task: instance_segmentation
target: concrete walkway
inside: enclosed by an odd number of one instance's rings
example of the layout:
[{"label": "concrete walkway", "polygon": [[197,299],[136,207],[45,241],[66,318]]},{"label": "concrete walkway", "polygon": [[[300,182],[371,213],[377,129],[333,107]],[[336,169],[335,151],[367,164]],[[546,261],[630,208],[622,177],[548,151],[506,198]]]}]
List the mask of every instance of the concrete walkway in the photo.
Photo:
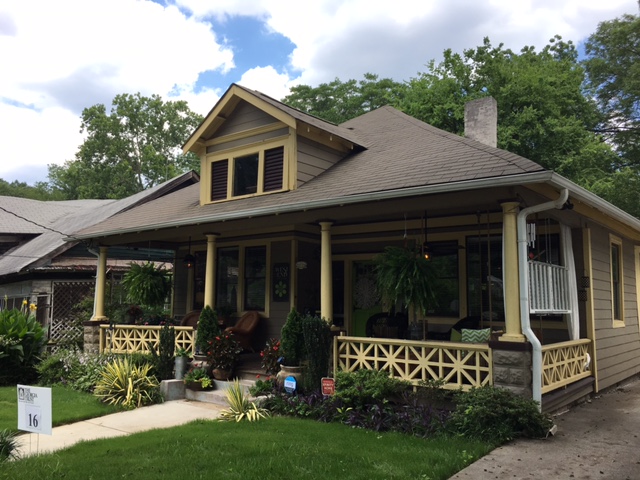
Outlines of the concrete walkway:
[{"label": "concrete walkway", "polygon": [[52,428],[52,435],[24,434],[18,437],[19,442],[18,455],[23,457],[40,453],[45,453],[68,447],[80,441],[121,436],[143,431],[180,425],[199,419],[216,419],[223,407],[209,403],[193,402],[186,400],[176,400],[128,411],[116,413],[71,424]]},{"label": "concrete walkway", "polygon": [[598,396],[592,400],[554,417],[558,430],[555,436],[544,440],[518,440],[497,449],[452,477],[456,480],[496,479],[500,480],[539,479],[569,480],[576,479],[620,480],[640,480],[640,382],[637,378]]}]

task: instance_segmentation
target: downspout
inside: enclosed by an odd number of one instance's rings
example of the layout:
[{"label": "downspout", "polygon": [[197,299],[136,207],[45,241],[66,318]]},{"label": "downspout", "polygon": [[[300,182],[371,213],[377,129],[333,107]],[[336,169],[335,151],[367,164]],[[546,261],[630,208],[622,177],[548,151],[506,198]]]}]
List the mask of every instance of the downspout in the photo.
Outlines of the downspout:
[{"label": "downspout", "polygon": [[529,287],[528,264],[528,250],[527,245],[526,222],[527,217],[531,214],[553,209],[561,209],[568,199],[569,193],[568,189],[563,188],[558,199],[529,207],[525,208],[518,213],[517,221],[518,256],[520,297],[520,312],[522,332],[531,344],[533,349],[532,368],[532,389],[533,399],[538,402],[541,409],[542,369],[542,361],[541,344],[531,328],[529,313]]}]

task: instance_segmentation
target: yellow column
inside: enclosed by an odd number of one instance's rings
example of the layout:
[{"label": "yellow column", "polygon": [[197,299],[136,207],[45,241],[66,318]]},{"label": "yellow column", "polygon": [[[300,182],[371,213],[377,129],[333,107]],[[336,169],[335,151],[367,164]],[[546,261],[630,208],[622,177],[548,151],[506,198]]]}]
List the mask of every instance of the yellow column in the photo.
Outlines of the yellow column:
[{"label": "yellow column", "polygon": [[519,202],[505,202],[501,204],[503,211],[503,250],[504,254],[503,261],[503,281],[505,313],[505,333],[500,337],[500,341],[522,342],[526,341],[521,329],[520,308],[519,274],[517,232],[517,216],[519,209]]},{"label": "yellow column", "polygon": [[206,234],[207,240],[207,253],[206,260],[205,285],[204,306],[208,306],[215,309],[215,281],[216,259],[216,244],[217,234]]},{"label": "yellow column", "polygon": [[96,277],[95,300],[95,308],[94,317],[90,320],[95,321],[102,321],[107,320],[105,313],[105,305],[106,275],[107,255],[108,247],[101,246],[99,249]]},{"label": "yellow column", "polygon": [[333,222],[327,221],[320,222],[321,230],[321,273],[320,286],[320,303],[321,316],[332,324],[333,307],[332,286],[332,263],[331,240],[331,234],[330,232]]}]

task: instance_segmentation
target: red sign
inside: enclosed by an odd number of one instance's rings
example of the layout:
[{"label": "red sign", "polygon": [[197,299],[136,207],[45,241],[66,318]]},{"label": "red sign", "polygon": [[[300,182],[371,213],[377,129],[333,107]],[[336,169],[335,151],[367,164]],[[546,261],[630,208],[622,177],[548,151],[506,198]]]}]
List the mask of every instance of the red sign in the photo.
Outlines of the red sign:
[{"label": "red sign", "polygon": [[328,396],[333,395],[335,392],[335,380],[332,378],[322,378],[321,382],[322,392],[323,395]]}]

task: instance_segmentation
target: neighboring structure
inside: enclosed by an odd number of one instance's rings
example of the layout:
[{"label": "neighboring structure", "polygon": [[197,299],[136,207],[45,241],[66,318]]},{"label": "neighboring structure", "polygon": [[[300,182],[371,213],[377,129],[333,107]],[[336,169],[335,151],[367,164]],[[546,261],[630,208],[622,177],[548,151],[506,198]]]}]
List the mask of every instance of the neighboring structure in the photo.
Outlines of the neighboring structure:
[{"label": "neighboring structure", "polygon": [[[552,391],[563,392],[563,402],[615,384],[640,372],[640,336],[638,293],[640,286],[640,221],[582,188],[527,159],[472,139],[444,132],[386,106],[337,126],[307,115],[258,92],[232,84],[184,146],[201,157],[201,183],[153,200],[75,233],[77,237],[101,246],[105,262],[108,249],[123,246],[175,247],[181,257],[195,253],[195,265],[191,270],[176,262],[175,315],[208,306],[261,311],[264,337],[278,336],[290,308],[320,313],[350,336],[337,338],[337,366],[383,368],[412,381],[457,373],[451,384],[499,383],[553,404]],[[432,250],[438,302],[414,331],[412,348],[406,340],[389,340],[390,348],[373,351],[365,337],[368,319],[383,309],[375,290],[371,260],[388,245],[423,248],[424,243]],[[442,338],[457,321],[468,316],[478,319],[482,326],[503,331],[499,341],[473,348],[429,343],[429,338]],[[489,143],[495,142],[495,102],[490,99],[470,109],[467,136]],[[474,378],[459,369],[475,358]],[[433,352],[444,352],[437,361]]]},{"label": "neighboring structure", "polygon": [[[98,252],[89,243],[73,239],[72,232],[99,222],[111,216],[197,182],[199,178],[192,171],[163,184],[122,200],[40,201],[14,197],[0,196],[0,297],[5,308],[19,308],[24,300],[38,305],[37,318],[48,330],[50,341],[59,341],[70,335],[77,335],[78,325],[71,329],[70,320],[73,307],[85,297],[93,296]],[[113,252],[107,264],[109,278],[116,281],[128,270],[130,262],[135,259],[173,262],[173,252],[142,249],[135,251],[123,248]]]}]

